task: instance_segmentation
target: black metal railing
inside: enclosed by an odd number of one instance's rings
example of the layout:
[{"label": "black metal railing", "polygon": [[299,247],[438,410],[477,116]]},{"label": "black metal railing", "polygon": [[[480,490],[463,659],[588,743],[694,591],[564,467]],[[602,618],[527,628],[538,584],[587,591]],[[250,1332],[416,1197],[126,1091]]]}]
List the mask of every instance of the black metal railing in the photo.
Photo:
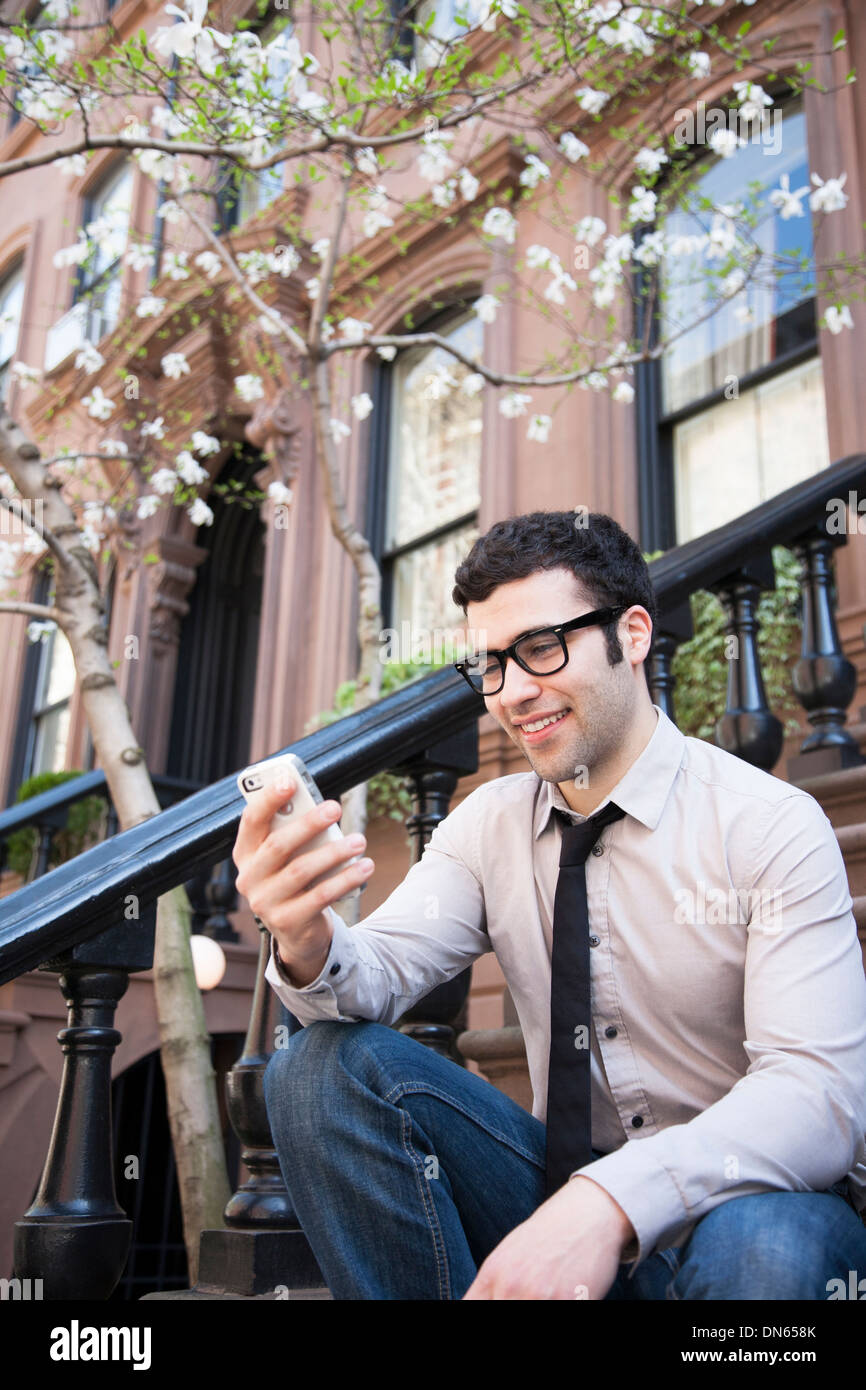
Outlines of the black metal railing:
[{"label": "black metal railing", "polygon": [[[111,1054],[119,1037],[111,1023],[130,972],[151,964],[153,919],[159,894],[227,861],[243,806],[233,774],[57,868],[0,902],[0,984],[36,967],[59,970],[71,1023],[60,1035],[66,1059],[54,1132],[37,1200],[16,1227],[16,1275],[44,1279],[46,1297],[106,1298],[122,1274],[130,1227],[115,1201],[111,1172],[107,1101]],[[845,721],[856,686],[856,670],[841,650],[834,609],[832,551],[847,540],[848,528],[827,526],[853,494],[866,487],[866,455],[843,460],[716,531],[676,548],[650,565],[660,608],[649,675],[654,700],[675,718],[672,660],[678,643],[691,635],[690,595],[703,588],[717,593],[726,608],[728,633],[737,638],[729,668],[726,709],[715,731],[721,747],[761,767],[772,768],[782,748],[783,727],[768,706],[758,654],[756,608],[761,590],[773,586],[772,547],[785,544],[800,558],[804,625],[801,654],[792,671],[793,689],[812,727],[794,768],[798,776],[864,761]],[[399,770],[411,783],[415,812],[409,823],[415,859],[448,807],[457,779],[477,768],[477,718],[484,704],[450,668],[414,682],[373,706],[294,743],[326,797],[336,797],[382,770]],[[257,985],[244,1052],[229,1079],[230,1112],[251,1178],[228,1204],[225,1227],[202,1237],[200,1280],[207,1287],[258,1295],[277,1283],[307,1286],[321,1279],[282,1185],[265,1113],[262,1078],[272,1047],[275,997],[263,980],[268,940],[263,932]],[[398,1025],[450,1056],[468,990],[468,971],[460,980],[433,992]],[[74,783],[38,798],[43,815],[74,794]],[[31,802],[0,815],[0,838],[11,823],[27,825]],[[123,903],[133,893],[141,914],[133,926],[124,920]],[[91,794],[96,784],[81,778],[80,794]]]}]

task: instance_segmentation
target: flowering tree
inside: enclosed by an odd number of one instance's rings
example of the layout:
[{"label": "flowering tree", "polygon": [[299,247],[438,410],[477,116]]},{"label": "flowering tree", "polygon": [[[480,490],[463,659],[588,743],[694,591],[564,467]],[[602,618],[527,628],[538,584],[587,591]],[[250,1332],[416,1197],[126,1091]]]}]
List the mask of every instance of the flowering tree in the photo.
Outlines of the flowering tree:
[{"label": "flowering tree", "polygon": [[[104,149],[126,152],[150,185],[155,231],[130,226],[129,204],[106,208],[57,253],[54,265],[83,276],[121,259],[136,280],[136,299],[106,343],[84,342],[62,378],[16,360],[11,373],[28,393],[15,421],[0,407],[0,502],[31,528],[23,544],[3,557],[9,592],[0,609],[58,623],[71,643],[93,742],[124,827],[157,812],[157,801],[106,651],[100,558],[138,543],[133,531],[180,506],[195,527],[212,524],[213,471],[228,446],[218,427],[192,429],[171,388],[194,373],[184,337],[208,316],[226,344],[236,416],[282,398],[309,400],[331,528],[355,567],[359,589],[358,707],[382,689],[380,571],[347,503],[342,447],[375,407],[353,363],[425,345],[442,353],[424,388],[437,398],[495,393],[499,412],[543,446],[572,387],[601,392],[628,406],[635,364],[660,357],[697,324],[723,312],[747,324],[763,289],[809,272],[831,334],[849,329],[865,262],[860,244],[825,259],[772,251],[773,219],[820,225],[846,205],[845,171],[824,169],[808,186],[761,188],[734,202],[693,198],[685,154],[695,143],[725,162],[767,131],[780,70],[790,89],[831,94],[850,80],[841,32],[823,54],[777,54],[778,29],[761,34],[761,0],[570,3],[464,0],[445,23],[435,5],[331,0],[289,17],[277,1],[271,33],[262,30],[266,6],[231,21],[203,0],[164,7],[168,22],[129,35],[91,14],[86,0],[47,0],[35,22],[0,23],[4,99],[35,137],[0,169],[9,198],[29,171],[47,164],[80,181]],[[192,980],[183,894],[161,899],[154,975],[191,1270],[202,1225],[219,1224],[227,1191],[201,1005]],[[367,312],[417,265],[416,247],[427,230],[480,246],[490,266],[482,294],[466,292],[485,326],[510,302],[546,323],[542,359],[511,372],[404,318],[395,331],[373,331]],[[16,567],[28,553],[50,555],[56,585],[51,607],[29,604],[15,588]],[[723,92],[701,139],[676,129],[671,90],[689,115],[703,89]],[[225,212],[251,186],[275,194],[243,228]],[[267,487],[275,508],[290,508],[296,479],[289,470]],[[543,243],[520,237],[525,214],[550,230]],[[147,360],[153,381],[147,400],[139,391],[138,361]],[[347,808],[356,828],[365,818],[360,799]],[[594,212],[574,219],[575,191]],[[27,424],[38,401],[42,436]],[[44,503],[38,522],[27,503]]]}]

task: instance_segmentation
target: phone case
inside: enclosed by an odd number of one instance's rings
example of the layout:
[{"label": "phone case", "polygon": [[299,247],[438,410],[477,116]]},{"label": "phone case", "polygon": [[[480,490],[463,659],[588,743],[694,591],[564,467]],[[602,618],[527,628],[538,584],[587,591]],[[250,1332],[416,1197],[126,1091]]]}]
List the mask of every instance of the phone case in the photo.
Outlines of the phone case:
[{"label": "phone case", "polygon": [[[291,773],[296,788],[285,808],[275,813],[274,824],[286,823],[292,818],[305,813],[325,800],[301,757],[294,754],[283,754],[249,766],[238,775],[237,782],[239,789],[246,799],[264,786],[278,784],[281,774],[288,786],[287,773]],[[304,845],[304,853],[342,839],[343,833],[335,822]],[[357,861],[362,856],[358,854],[316,877],[307,887],[313,887]],[[336,901],[357,896],[364,885],[359,885]]]}]

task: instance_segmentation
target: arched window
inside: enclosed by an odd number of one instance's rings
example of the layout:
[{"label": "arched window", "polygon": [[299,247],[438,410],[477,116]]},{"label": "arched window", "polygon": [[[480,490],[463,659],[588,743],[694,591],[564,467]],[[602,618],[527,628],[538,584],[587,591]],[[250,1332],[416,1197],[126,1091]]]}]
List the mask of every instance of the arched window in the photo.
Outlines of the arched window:
[{"label": "arched window", "polygon": [[[454,607],[450,597],[455,569],[477,535],[482,441],[481,393],[463,387],[472,371],[438,346],[405,349],[379,374],[369,501],[368,532],[383,573],[383,607],[386,625],[398,629],[407,620],[414,631],[451,628],[464,622],[463,613]],[[482,351],[482,325],[473,309],[464,307],[428,321],[422,326],[455,343],[471,358]]]},{"label": "arched window", "polygon": [[[59,771],[65,769],[70,722],[71,702],[76,679],[72,650],[64,634],[53,623],[42,626],[40,638],[28,646],[19,711],[19,730],[10,772],[9,799],[13,799],[22,782],[42,772]],[[41,569],[38,574],[32,596],[32,602],[50,606],[53,596],[53,577],[49,569]]]},{"label": "arched window", "polygon": [[[829,464],[825,402],[816,324],[811,213],[808,205],[809,162],[803,101],[778,97],[763,121],[739,132],[748,142],[730,158],[697,152],[687,207],[669,214],[656,228],[665,231],[665,255],[645,281],[655,278],[655,332],[666,338],[692,323],[656,361],[637,370],[642,539],[645,548],[666,548],[712,530]],[[737,203],[756,216],[751,234],[763,255],[747,286],[700,322],[702,302],[719,297],[719,274],[711,282],[706,275],[724,267],[732,224],[718,208]],[[801,192],[803,215],[781,216],[768,199],[786,176],[790,190]],[[781,275],[770,270],[774,259],[782,257],[785,268]],[[719,254],[708,256],[707,233],[716,243]],[[704,239],[689,251],[688,238]]]},{"label": "arched window", "polygon": [[[88,196],[84,211],[84,226],[97,244],[94,253],[85,266],[80,267],[75,286],[74,302],[88,305],[83,335],[92,343],[97,343],[117,325],[120,314],[123,263],[122,259],[127,243],[131,210],[133,169],[128,163],[116,166]],[[99,230],[92,231],[94,223]]]},{"label": "arched window", "polygon": [[0,400],[5,400],[9,383],[9,369],[16,356],[19,336],[24,294],[24,278],[23,269],[19,264],[0,281]]}]

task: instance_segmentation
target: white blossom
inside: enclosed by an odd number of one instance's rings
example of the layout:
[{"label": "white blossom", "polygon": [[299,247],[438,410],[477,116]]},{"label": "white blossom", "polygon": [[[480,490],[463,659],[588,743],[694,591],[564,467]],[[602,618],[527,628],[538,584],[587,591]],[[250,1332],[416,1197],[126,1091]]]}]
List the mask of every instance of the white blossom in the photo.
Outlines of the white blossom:
[{"label": "white blossom", "polygon": [[158,27],[149,40],[149,47],[161,57],[167,60],[174,56],[182,60],[194,61],[204,75],[212,76],[215,71],[218,57],[217,48],[226,49],[231,46],[231,38],[217,30],[203,26],[207,11],[207,0],[189,0],[187,9],[183,10],[173,4],[165,5],[165,13],[176,17],[182,22]]},{"label": "white blossom", "polygon": [[85,173],[87,166],[87,160],[85,154],[81,153],[77,153],[63,158],[56,161],[56,166],[67,178],[76,178],[81,176]]},{"label": "white blossom", "polygon": [[385,227],[393,227],[394,223],[393,217],[389,217],[386,211],[388,200],[388,194],[383,184],[379,183],[367,194],[366,203],[367,208],[362,225],[363,236],[375,236],[377,232],[383,231]]},{"label": "white blossom", "polygon": [[369,177],[376,177],[379,171],[378,159],[375,151],[373,147],[364,147],[356,151],[355,156],[355,167],[361,173]]},{"label": "white blossom", "polygon": [[186,212],[176,200],[170,199],[166,199],[159,207],[156,212],[156,216],[164,220],[167,224],[172,225],[176,224],[182,221],[186,218]]},{"label": "white blossom", "polygon": [[559,149],[566,159],[573,163],[590,154],[590,147],[572,132],[563,132],[559,138]]},{"label": "white blossom", "polygon": [[459,171],[458,180],[458,184],[461,197],[466,201],[470,202],[476,197],[479,187],[479,181],[475,175],[468,169],[464,167]]},{"label": "white blossom", "polygon": [[398,349],[395,345],[383,345],[376,348],[378,356],[386,361],[393,361]]},{"label": "white blossom", "polygon": [[161,468],[152,474],[149,480],[150,484],[159,495],[169,495],[174,493],[178,480],[174,470],[167,468]]},{"label": "white blossom", "polygon": [[584,243],[590,247],[594,247],[605,233],[607,229],[606,224],[602,219],[596,216],[585,216],[574,227],[575,240],[579,243]]},{"label": "white blossom", "polygon": [[655,267],[664,253],[664,233],[660,231],[655,231],[644,236],[634,252],[633,259],[646,267]]},{"label": "white blossom", "polygon": [[456,195],[456,182],[452,179],[446,183],[434,185],[431,191],[431,197],[435,206],[444,208],[449,206],[454,202]]},{"label": "white blossom", "polygon": [[133,157],[144,175],[156,181],[172,182],[175,174],[176,157],[166,152],[154,149],[140,149],[133,152]]},{"label": "white blossom", "polygon": [[329,421],[328,427],[332,440],[335,445],[340,444],[343,439],[351,434],[351,428],[343,422],[332,417]]},{"label": "white blossom", "polygon": [[197,486],[207,481],[209,476],[207,470],[200,465],[189,450],[183,450],[177,456],[175,463],[176,472],[184,483],[191,486]]},{"label": "white blossom", "polygon": [[486,212],[482,225],[482,233],[490,237],[503,240],[509,244],[514,244],[516,236],[517,226],[516,218],[505,208],[499,207],[492,207]]},{"label": "white blossom", "polygon": [[124,441],[117,439],[103,439],[99,445],[99,451],[104,453],[124,456],[128,455],[128,446]]},{"label": "white blossom", "polygon": [[177,251],[168,250],[165,255],[164,271],[172,281],[178,281],[188,278],[190,271],[188,265],[188,253],[184,251]]},{"label": "white blossom", "polygon": [[628,209],[628,219],[632,222],[651,222],[655,216],[657,196],[653,191],[646,189],[641,186],[635,186],[632,190],[632,200]]},{"label": "white blossom", "polygon": [[621,381],[616,385],[611,393],[611,399],[615,401],[629,404],[633,402],[635,394],[633,386],[627,382]]},{"label": "white blossom", "polygon": [[634,164],[640,173],[650,176],[657,174],[663,165],[669,162],[667,154],[662,150],[643,147],[635,157]]},{"label": "white blossom", "polygon": [[851,310],[848,305],[842,306],[828,306],[825,312],[824,319],[825,325],[832,335],[840,334],[844,326],[852,330],[854,326]]},{"label": "white blossom", "polygon": [[91,394],[82,398],[82,404],[91,418],[102,420],[108,419],[116,407],[116,403],[111,399],[105,396],[101,388],[97,384]]},{"label": "white blossom", "polygon": [[733,312],[733,316],[736,321],[748,324],[754,322],[756,316],[753,308],[747,304],[737,305]]},{"label": "white blossom", "polygon": [[739,293],[742,289],[746,281],[746,272],[740,267],[735,267],[724,279],[721,284],[720,288],[722,296],[726,298],[730,298]]},{"label": "white blossom", "polygon": [[598,392],[607,389],[608,381],[606,374],[599,371],[590,371],[586,377],[581,380],[579,384],[584,387]]},{"label": "white blossom", "polygon": [[577,283],[569,273],[565,272],[557,257],[555,263],[550,267],[554,274],[553,280],[549,283],[544,292],[544,298],[551,302],[561,305],[565,304],[563,289],[573,291],[577,289]]},{"label": "white blossom", "polygon": [[527,250],[526,257],[526,264],[529,269],[545,269],[555,258],[554,253],[546,246],[539,244],[531,244]]},{"label": "white blossom", "polygon": [[789,174],[785,173],[780,178],[780,186],[770,192],[768,199],[771,205],[778,209],[782,220],[788,220],[796,216],[804,216],[805,212],[801,200],[810,191],[808,184],[796,190],[790,190]]},{"label": "white blossom", "polygon": [[843,172],[840,176],[823,181],[815,172],[811,176],[812,183],[817,185],[810,195],[810,207],[812,211],[819,211],[827,213],[843,209],[847,204],[849,196],[842,191],[847,178],[847,173]]},{"label": "white blossom", "polygon": [[187,509],[187,515],[194,526],[200,526],[204,525],[209,526],[213,524],[214,516],[213,511],[202,498],[198,497],[193,502]]},{"label": "white blossom", "polygon": [[321,260],[324,260],[328,253],[330,246],[330,238],[325,237],[317,240],[311,247],[311,253]]},{"label": "white blossom", "polygon": [[759,84],[746,81],[733,83],[733,88],[740,104],[738,112],[740,119],[750,124],[761,116],[764,108],[772,106],[773,100]]},{"label": "white blossom", "polygon": [[526,158],[526,164],[519,176],[520,185],[530,188],[535,188],[539,182],[550,177],[550,167],[534,154],[529,154]]},{"label": "white blossom", "polygon": [[101,353],[90,343],[85,343],[77,353],[75,358],[74,365],[77,370],[83,369],[87,374],[91,374],[104,366],[105,360]]},{"label": "white blossom", "polygon": [[146,519],[155,513],[161,504],[158,496],[151,494],[141,496],[138,500],[137,513],[137,518],[141,520]]},{"label": "white blossom", "polygon": [[280,481],[273,481],[268,485],[267,492],[268,498],[276,504],[288,504],[292,497],[292,488]]},{"label": "white blossom", "polygon": [[244,402],[251,403],[264,397],[264,389],[261,377],[255,374],[247,373],[233,379],[235,390]]},{"label": "white blossom", "polygon": [[367,391],[351,397],[351,406],[353,414],[357,420],[362,421],[366,419],[373,410],[373,402]]},{"label": "white blossom", "polygon": [[461,390],[467,397],[472,398],[478,395],[484,387],[485,381],[484,376],[479,373],[469,373],[463,380],[461,384]]},{"label": "white blossom", "polygon": [[452,168],[454,163],[448,152],[451,139],[446,140],[438,130],[426,132],[422,139],[422,146],[417,155],[418,171],[423,179],[432,184],[442,182]]},{"label": "white blossom", "polygon": [[728,129],[720,129],[712,132],[707,142],[712,151],[717,155],[725,159],[733,157],[739,147],[744,145],[745,141],[733,131]]},{"label": "white blossom", "polygon": [[73,245],[60,249],[54,253],[53,260],[54,266],[60,269],[75,265],[80,265],[87,259],[91,250],[90,243],[85,239],[81,239]]},{"label": "white blossom", "polygon": [[153,256],[152,247],[138,243],[131,243],[126,249],[123,258],[124,263],[131,266],[133,270],[137,272],[147,269],[151,264]]},{"label": "white blossom", "polygon": [[491,294],[484,294],[478,298],[474,305],[475,312],[483,324],[491,324],[495,321],[496,315],[500,302],[497,297]]},{"label": "white blossom", "polygon": [[152,295],[145,295],[139,301],[136,306],[136,316],[144,318],[151,317],[155,317],[162,313],[167,302],[165,298]]},{"label": "white blossom", "polygon": [[222,446],[218,437],[209,434],[199,429],[193,432],[191,440],[191,447],[194,453],[204,457],[210,456],[219,453]]},{"label": "white blossom", "polygon": [[673,258],[695,255],[704,249],[708,241],[708,234],[679,234],[670,236],[667,242],[667,255]]},{"label": "white blossom", "polygon": [[581,109],[591,114],[599,114],[610,99],[610,94],[592,88],[588,86],[584,86],[575,93],[579,105]]},{"label": "white blossom", "polygon": [[530,418],[527,431],[527,440],[543,443],[547,442],[552,423],[552,417],[545,414],[533,414]]},{"label": "white blossom", "polygon": [[164,375],[170,379],[179,380],[183,375],[190,374],[191,368],[184,353],[174,351],[164,355],[161,359],[161,365]]},{"label": "white blossom", "polygon": [[294,273],[301,263],[300,254],[294,246],[286,243],[276,246],[272,252],[268,254],[267,260],[271,269],[285,278]]},{"label": "white blossom", "polygon": [[526,407],[532,399],[530,394],[511,391],[499,400],[498,407],[500,413],[507,418],[516,418],[526,413]]},{"label": "white blossom", "polygon": [[693,51],[687,55],[686,62],[691,75],[696,79],[701,80],[709,75],[711,68],[711,63],[709,55],[704,51]]},{"label": "white blossom", "polygon": [[372,330],[372,325],[365,321],[361,321],[351,316],[343,319],[337,324],[338,330],[345,341],[354,342],[359,342],[363,340],[364,336]]},{"label": "white blossom", "polygon": [[706,255],[707,259],[725,259],[734,248],[736,241],[736,232],[735,227],[731,219],[721,214],[716,214],[713,218],[710,232],[707,238]]},{"label": "white blossom", "polygon": [[215,252],[206,250],[201,252],[195,256],[194,263],[209,279],[213,279],[219,271],[223,263],[221,257]]},{"label": "white blossom", "polygon": [[314,302],[317,299],[320,292],[320,281],[319,277],[313,277],[305,281],[305,289],[309,299]]},{"label": "white blossom", "polygon": [[160,416],[151,422],[143,422],[140,431],[142,438],[152,437],[158,440],[162,440],[165,436],[164,421],[164,417]]},{"label": "white blossom", "polygon": [[272,268],[268,254],[258,249],[238,252],[236,258],[238,266],[244,274],[251,285],[254,286],[266,279]]}]

